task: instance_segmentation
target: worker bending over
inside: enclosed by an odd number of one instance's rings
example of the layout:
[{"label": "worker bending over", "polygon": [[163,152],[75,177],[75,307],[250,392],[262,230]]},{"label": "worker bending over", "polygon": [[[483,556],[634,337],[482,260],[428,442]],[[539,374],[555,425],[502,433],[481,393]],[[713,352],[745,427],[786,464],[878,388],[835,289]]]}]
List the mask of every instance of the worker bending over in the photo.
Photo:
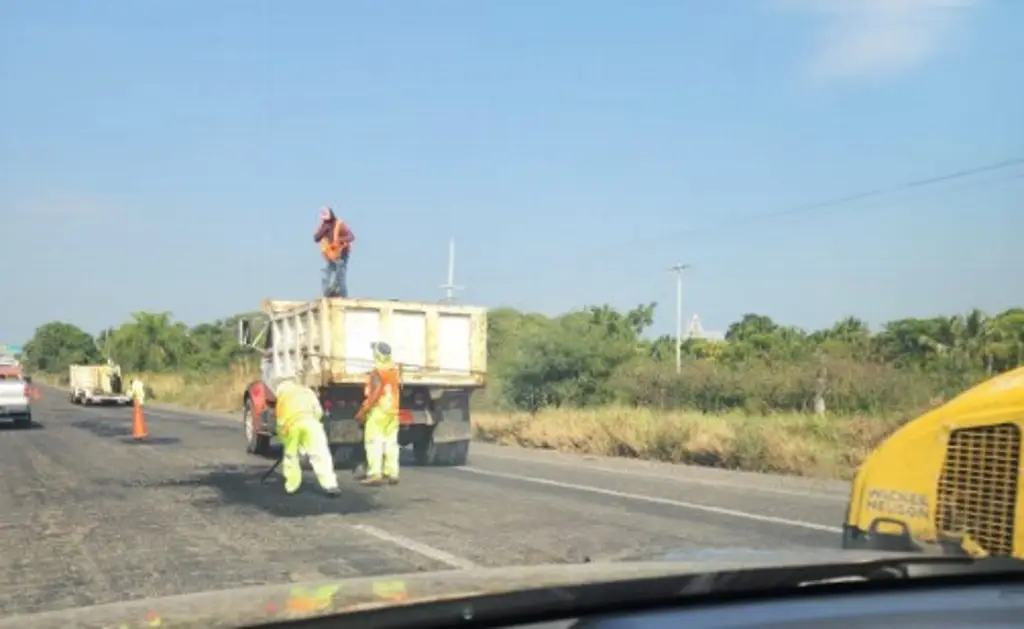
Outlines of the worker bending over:
[{"label": "worker bending over", "polygon": [[283,446],[282,471],[285,481],[285,491],[290,494],[295,493],[302,484],[302,472],[300,460],[300,449],[306,452],[320,487],[331,496],[340,493],[328,441],[322,423],[323,409],[315,392],[290,378],[279,380],[275,391],[277,435]]},{"label": "worker bending over", "polygon": [[370,373],[364,392],[364,401],[354,418],[364,423],[364,446],[366,457],[367,473],[362,483],[372,485],[378,485],[385,481],[391,484],[397,484],[399,479],[399,446],[398,442],[399,420],[400,377],[392,361],[391,348],[386,342],[372,344],[374,356],[374,368]]},{"label": "worker bending over", "polygon": [[314,241],[319,243],[322,255],[326,263],[323,280],[323,297],[348,297],[347,282],[347,269],[351,245],[355,237],[344,221],[336,217],[331,208],[324,206],[320,213],[320,223],[314,235]]}]

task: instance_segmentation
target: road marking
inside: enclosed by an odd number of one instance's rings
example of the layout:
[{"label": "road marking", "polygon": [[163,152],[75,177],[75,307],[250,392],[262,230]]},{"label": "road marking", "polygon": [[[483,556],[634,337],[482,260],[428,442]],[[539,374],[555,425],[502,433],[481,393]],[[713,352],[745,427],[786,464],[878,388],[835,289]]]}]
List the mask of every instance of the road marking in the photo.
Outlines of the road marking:
[{"label": "road marking", "polygon": [[[648,478],[712,487],[726,487],[734,489],[752,491],[758,493],[769,493],[844,503],[848,498],[845,494],[840,495],[813,490],[804,491],[800,490],[758,486],[724,480],[699,479],[668,476],[652,472],[611,468],[584,459],[582,463],[558,461],[529,456],[525,457],[503,454],[487,453],[480,456],[514,462],[525,461],[539,464],[578,469],[583,468],[591,469],[605,473],[629,477]],[[212,419],[220,425],[224,422],[239,423],[242,417],[216,415],[159,407],[160,416],[170,419],[184,418],[192,420]],[[529,454],[550,454],[539,450],[531,450]]]},{"label": "road marking", "polygon": [[472,569],[480,566],[469,560],[400,535],[393,534],[373,526],[364,524],[352,524],[352,528],[383,541],[391,543],[439,562],[460,569]]},{"label": "road marking", "polygon": [[677,500],[624,492],[590,486],[506,473],[496,472],[470,467],[451,468],[462,472],[539,484],[627,499],[665,505],[745,519],[831,533],[842,533],[842,528],[803,521],[764,515],[724,508],[681,501]]},{"label": "road marking", "polygon": [[585,459],[579,463],[551,460],[546,460],[540,457],[507,455],[490,453],[476,455],[514,462],[526,462],[582,470],[587,469],[620,476],[657,479],[661,480],[706,486],[719,487],[725,487],[762,493],[767,492],[792,496],[843,502],[847,501],[847,496],[832,494],[811,490],[807,491],[769,487],[764,487],[736,482],[679,477],[637,470],[617,469],[597,464]]}]

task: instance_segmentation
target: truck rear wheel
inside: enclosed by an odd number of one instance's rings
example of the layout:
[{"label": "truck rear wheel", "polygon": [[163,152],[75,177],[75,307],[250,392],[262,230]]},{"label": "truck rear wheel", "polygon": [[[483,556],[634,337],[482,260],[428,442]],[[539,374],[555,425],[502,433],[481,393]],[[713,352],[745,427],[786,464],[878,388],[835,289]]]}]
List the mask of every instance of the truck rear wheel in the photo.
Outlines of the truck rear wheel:
[{"label": "truck rear wheel", "polygon": [[270,440],[269,436],[259,434],[256,429],[250,401],[246,400],[243,415],[243,425],[246,442],[246,451],[251,454],[255,454],[261,456],[267,456],[270,451]]},{"label": "truck rear wheel", "polygon": [[469,440],[440,443],[434,441],[432,433],[428,433],[413,443],[414,456],[418,465],[429,466],[461,466],[466,464],[468,458]]}]

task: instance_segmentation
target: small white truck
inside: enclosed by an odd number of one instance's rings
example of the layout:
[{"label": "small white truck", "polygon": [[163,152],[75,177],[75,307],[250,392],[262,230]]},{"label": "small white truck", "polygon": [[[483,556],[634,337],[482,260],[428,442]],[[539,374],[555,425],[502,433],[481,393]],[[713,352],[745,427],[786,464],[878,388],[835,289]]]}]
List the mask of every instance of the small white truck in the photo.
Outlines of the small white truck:
[{"label": "small white truck", "polygon": [[5,374],[0,377],[0,420],[12,420],[16,428],[30,428],[32,423],[31,400],[29,393],[29,383],[24,379],[18,376]]},{"label": "small white truck", "polygon": [[471,438],[469,398],[474,391],[484,387],[487,364],[487,312],[485,308],[456,305],[364,299],[324,298],[313,301],[264,300],[261,308],[265,323],[254,339],[252,321],[239,321],[239,342],[262,352],[262,378],[249,384],[242,393],[244,436],[248,452],[265,455],[275,434],[272,383],[278,377],[295,377],[318,392],[326,414],[324,425],[337,463],[358,465],[364,459],[362,429],[354,417],[364,398],[364,387],[373,364],[372,342],[386,341],[392,347],[393,359],[401,374],[400,423],[400,445],[411,445],[418,465],[465,465]]},{"label": "small white truck", "polygon": [[95,405],[128,405],[132,404],[132,399],[124,389],[119,365],[109,363],[104,365],[70,365],[69,370],[69,400],[72,404]]}]

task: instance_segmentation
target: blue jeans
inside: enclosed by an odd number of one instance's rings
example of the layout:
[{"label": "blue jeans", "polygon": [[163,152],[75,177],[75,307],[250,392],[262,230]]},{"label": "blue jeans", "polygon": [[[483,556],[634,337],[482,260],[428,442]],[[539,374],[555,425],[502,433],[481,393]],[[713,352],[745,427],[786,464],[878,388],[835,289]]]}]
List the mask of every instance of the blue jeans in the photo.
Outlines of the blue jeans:
[{"label": "blue jeans", "polygon": [[336,261],[327,262],[323,270],[323,279],[322,283],[323,295],[326,297],[338,297],[347,298],[348,294],[346,277],[347,275],[348,255],[344,255]]}]

